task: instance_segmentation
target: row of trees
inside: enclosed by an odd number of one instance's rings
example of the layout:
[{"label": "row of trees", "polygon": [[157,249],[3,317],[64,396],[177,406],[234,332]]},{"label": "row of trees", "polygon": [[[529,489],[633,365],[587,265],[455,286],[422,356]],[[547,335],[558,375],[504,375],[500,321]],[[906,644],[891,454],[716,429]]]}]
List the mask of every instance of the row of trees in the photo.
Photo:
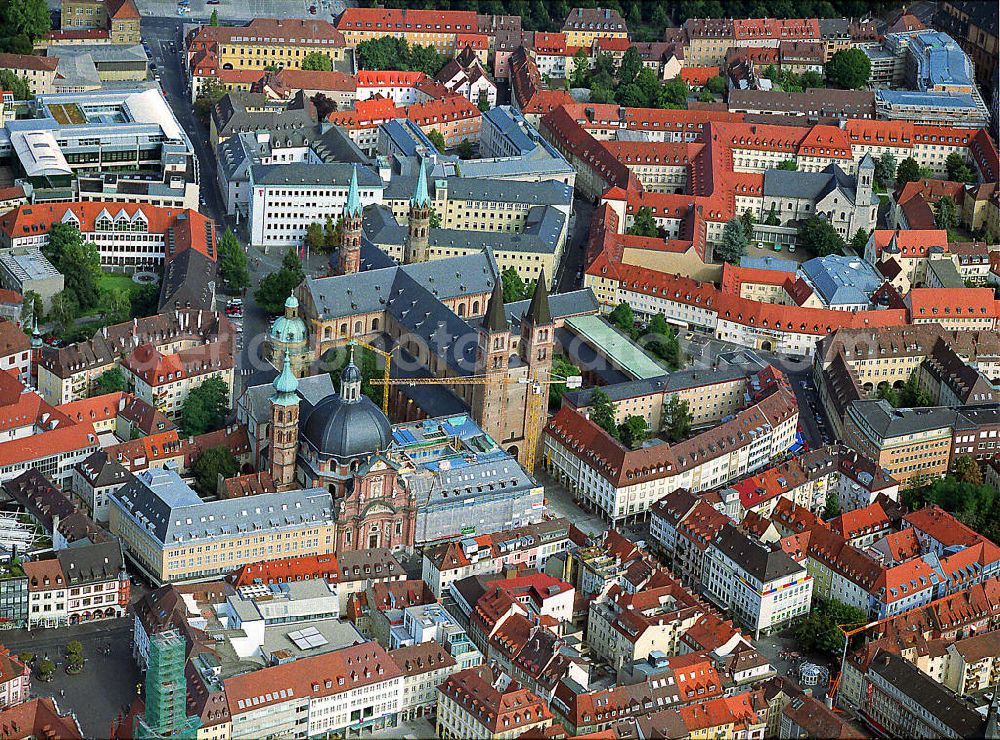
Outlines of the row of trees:
[{"label": "row of trees", "polygon": [[645,329],[640,329],[636,327],[634,312],[628,303],[623,301],[608,316],[609,321],[633,340],[639,340],[644,348],[663,361],[671,369],[678,369],[681,365],[681,352],[675,329],[669,325],[662,313],[652,317]]},{"label": "row of trees", "polygon": [[43,37],[51,28],[51,18],[47,0],[1,0],[0,5],[0,52],[23,54],[32,54],[34,42]]},{"label": "row of trees", "polygon": [[984,483],[982,472],[976,460],[968,456],[958,456],[953,463],[951,472],[946,476],[923,485],[916,485],[902,493],[902,502],[912,510],[931,504],[935,504],[955,515],[961,522],[995,542],[1000,540],[1000,493],[990,485]]},{"label": "row of trees", "polygon": [[223,379],[217,377],[208,379],[190,390],[182,406],[180,427],[186,436],[197,436],[222,427],[229,409],[229,388]]},{"label": "row of trees", "polygon": [[868,622],[867,614],[856,607],[850,606],[835,600],[828,601],[814,598],[810,612],[795,627],[795,637],[800,648],[808,652],[818,652],[839,657],[843,650],[846,637],[841,629],[841,625],[862,626]]},{"label": "row of trees", "polygon": [[603,53],[597,55],[594,69],[590,70],[588,53],[583,49],[578,50],[574,57],[570,74],[570,87],[590,88],[590,101],[596,103],[616,103],[623,106],[657,108],[685,108],[690,91],[688,85],[678,77],[665,83],[661,82],[654,71],[643,66],[641,57],[637,49],[630,47],[623,56],[621,64],[617,66],[611,54]]},{"label": "row of trees", "polygon": [[373,39],[365,40],[358,45],[356,52],[359,68],[367,70],[388,70],[419,71],[431,76],[436,75],[448,60],[432,46],[411,45],[404,39],[386,36]]},{"label": "row of trees", "polygon": [[305,276],[301,261],[295,247],[290,247],[283,259],[281,268],[265,276],[254,293],[254,297],[258,305],[266,312],[272,315],[277,315],[282,313],[284,309],[284,303],[293,290],[301,283]]},{"label": "row of trees", "polygon": [[879,386],[876,392],[877,397],[887,401],[895,408],[921,408],[936,405],[930,393],[919,385],[917,371],[913,371],[903,386],[897,389],[887,383]]},{"label": "row of trees", "polygon": [[218,268],[227,292],[234,295],[242,293],[250,284],[250,278],[246,253],[231,229],[227,228],[218,242]]},{"label": "row of trees", "polygon": [[[591,391],[589,410],[589,418],[611,436],[628,448],[636,448],[649,438],[652,433],[644,417],[637,415],[627,416],[621,424],[616,423],[616,413],[614,405],[605,391],[598,388]],[[678,442],[687,438],[690,434],[692,419],[688,402],[679,398],[676,394],[669,397],[664,405],[660,434],[671,442]]]}]

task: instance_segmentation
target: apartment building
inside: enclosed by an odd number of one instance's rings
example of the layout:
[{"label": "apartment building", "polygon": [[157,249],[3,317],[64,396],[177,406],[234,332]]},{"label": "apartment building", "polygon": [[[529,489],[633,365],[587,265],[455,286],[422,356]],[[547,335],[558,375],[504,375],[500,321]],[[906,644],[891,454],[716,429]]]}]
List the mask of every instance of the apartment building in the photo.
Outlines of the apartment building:
[{"label": "apartment building", "polygon": [[313,657],[305,658],[224,679],[223,685],[232,725],[231,740],[258,738],[264,736],[301,734],[305,736],[370,732],[395,726],[401,708],[404,682],[403,673],[385,650],[376,643],[367,642]]},{"label": "apartment building", "polygon": [[673,445],[662,442],[629,451],[576,409],[565,406],[551,419],[544,433],[543,444],[546,467],[573,492],[575,498],[614,524],[628,518],[644,517],[652,503],[679,487],[697,491],[720,487],[763,466],[772,458],[786,451],[793,444],[798,412],[789,392],[779,389],[759,402],[735,414],[734,418]]},{"label": "apartment building", "polygon": [[99,375],[117,366],[139,345],[152,344],[160,354],[170,355],[193,348],[218,345],[217,353],[219,358],[232,357],[233,327],[227,318],[221,313],[182,308],[148,317],[106,327],[95,334],[91,340],[60,348],[44,347],[37,368],[39,394],[54,406],[88,398]]},{"label": "apartment building", "polygon": [[18,178],[22,178],[33,186],[35,204],[45,201],[84,201],[149,204],[177,208],[198,209],[199,173],[190,141],[157,88],[117,87],[86,92],[63,93],[37,96],[30,106],[31,117],[8,120],[5,124],[4,146],[0,146],[0,157],[7,160]]},{"label": "apartment building", "polygon": [[437,689],[451,674],[460,669],[454,657],[438,643],[433,640],[391,650],[387,653],[403,675],[402,699],[399,716],[401,722],[432,715],[436,711]]},{"label": "apartment building", "polygon": [[231,407],[234,384],[234,358],[220,343],[212,343],[167,354],[160,352],[151,342],[138,346],[122,360],[121,366],[129,386],[138,397],[171,419],[179,418],[190,392],[209,380],[218,379],[225,384],[227,391],[226,406]]},{"label": "apartment building", "polygon": [[34,95],[46,94],[55,92],[55,83],[57,76],[58,58],[50,57],[44,57],[32,54],[14,54],[2,53],[0,57],[0,69],[9,71],[18,77],[25,79],[28,83],[30,92]]},{"label": "apartment building", "polygon": [[656,576],[657,585],[647,587],[637,593],[628,593],[618,586],[612,586],[609,591],[590,602],[587,621],[587,642],[594,654],[608,662],[618,670],[657,651],[667,655],[682,653],[680,642],[682,636],[705,615],[704,607],[678,582],[662,573]]},{"label": "apartment building", "polygon": [[628,39],[628,30],[624,20],[616,9],[576,7],[572,9],[561,27],[561,33],[565,35],[566,45],[572,47],[591,47],[598,39]]},{"label": "apartment building", "polygon": [[767,545],[742,532],[734,524],[727,524],[712,540],[707,549],[701,577],[704,595],[710,600],[729,611],[737,621],[753,632],[755,638],[781,629],[809,613],[812,595],[812,581],[804,564],[797,563],[778,545]]},{"label": "apartment building", "polygon": [[778,47],[780,43],[790,41],[821,41],[822,35],[818,19],[776,19],[768,18],[732,19],[688,18],[683,27],[686,35],[685,52],[685,66],[723,66],[727,51],[733,47]]},{"label": "apartment building", "polygon": [[480,19],[474,11],[453,11],[377,8],[346,8],[337,19],[336,28],[342,34],[347,46],[355,47],[363,41],[388,36],[404,39],[411,45],[432,46],[437,52],[447,56],[455,56],[464,46],[463,42],[472,40],[479,35]]},{"label": "apartment building", "polygon": [[942,475],[949,469],[952,453],[953,426],[956,422],[956,411],[941,407],[925,409],[893,409],[885,400],[863,400],[852,403],[844,420],[846,442],[864,455],[875,461],[904,486],[913,477],[934,477]]},{"label": "apartment building", "polygon": [[0,709],[18,705],[28,700],[30,695],[30,681],[31,671],[29,667],[23,663],[5,647],[0,647]]},{"label": "apartment building", "polygon": [[570,521],[559,518],[546,520],[518,528],[429,545],[423,549],[421,577],[438,599],[442,598],[454,581],[470,576],[498,573],[505,567],[523,567],[543,571],[549,558],[567,551],[569,547]]},{"label": "apartment building", "polygon": [[219,77],[224,77],[227,71],[263,71],[268,67],[300,69],[304,58],[311,53],[321,53],[329,57],[336,71],[351,72],[351,52],[343,34],[327,21],[318,19],[268,18],[254,18],[244,26],[218,26],[202,25],[190,33],[186,40],[186,64],[189,71],[198,67],[210,67]]},{"label": "apartment building", "polygon": [[446,740],[456,740],[472,737],[494,740],[509,740],[532,730],[543,730],[552,725],[553,716],[545,701],[507,676],[486,665],[454,673],[439,686],[436,725],[437,736]]},{"label": "apartment building", "polygon": [[877,650],[864,677],[864,698],[859,708],[866,720],[890,735],[918,737],[944,737],[961,738],[982,736],[986,729],[986,719],[952,692],[901,657],[885,650]]},{"label": "apartment building", "polygon": [[250,499],[228,499],[205,502],[171,469],[149,469],[137,473],[134,480],[112,496],[109,513],[110,531],[120,538],[130,560],[155,583],[205,580],[236,569],[247,563],[277,559],[294,555],[317,555],[332,549],[333,514],[329,495],[317,489],[296,490],[283,493],[261,494]]}]

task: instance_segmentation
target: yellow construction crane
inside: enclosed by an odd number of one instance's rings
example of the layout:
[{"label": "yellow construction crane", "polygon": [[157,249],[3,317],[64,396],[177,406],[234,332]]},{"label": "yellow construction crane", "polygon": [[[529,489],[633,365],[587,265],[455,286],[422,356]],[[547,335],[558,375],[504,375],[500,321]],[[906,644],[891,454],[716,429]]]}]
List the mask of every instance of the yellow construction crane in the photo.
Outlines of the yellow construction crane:
[{"label": "yellow construction crane", "polygon": [[497,373],[480,376],[433,378],[391,379],[386,377],[381,380],[371,380],[371,384],[388,386],[397,385],[516,385],[521,384],[529,386],[524,439],[524,454],[521,463],[529,473],[534,473],[538,447],[548,396],[548,386],[564,383],[568,389],[580,388],[582,384],[582,376],[536,378],[528,377],[515,377],[508,374]]},{"label": "yellow construction crane", "polygon": [[[372,379],[371,383],[379,385],[389,386],[391,365],[391,356],[395,346],[387,351],[381,349],[363,341],[357,339],[353,339],[348,342],[348,346],[357,345],[376,353],[382,356],[384,360],[383,377],[381,382]],[[388,387],[383,394],[382,407],[382,412],[388,416],[388,404],[389,400],[388,393]]]}]

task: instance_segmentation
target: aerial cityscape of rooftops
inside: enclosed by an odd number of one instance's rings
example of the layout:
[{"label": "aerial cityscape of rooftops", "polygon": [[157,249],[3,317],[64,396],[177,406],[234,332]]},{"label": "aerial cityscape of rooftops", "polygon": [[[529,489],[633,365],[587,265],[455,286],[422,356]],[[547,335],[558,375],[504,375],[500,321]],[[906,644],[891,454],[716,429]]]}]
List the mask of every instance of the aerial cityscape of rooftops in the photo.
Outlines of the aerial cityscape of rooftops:
[{"label": "aerial cityscape of rooftops", "polygon": [[0,734],[2,740],[344,738],[531,740],[767,740],[813,738],[1000,738],[1000,206],[998,2],[962,0],[332,0],[12,0],[0,3]]}]

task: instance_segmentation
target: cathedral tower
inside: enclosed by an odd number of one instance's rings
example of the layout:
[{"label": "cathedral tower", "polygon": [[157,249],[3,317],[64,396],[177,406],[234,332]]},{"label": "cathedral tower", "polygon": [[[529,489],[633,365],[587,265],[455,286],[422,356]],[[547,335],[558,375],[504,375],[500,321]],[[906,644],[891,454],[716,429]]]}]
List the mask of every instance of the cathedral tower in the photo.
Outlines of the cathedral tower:
[{"label": "cathedral tower", "polygon": [[342,217],[341,228],[341,243],[338,255],[338,274],[353,274],[359,272],[362,228],[362,207],[358,190],[357,169],[356,165],[352,168],[352,173],[347,200]]},{"label": "cathedral tower", "polygon": [[294,487],[298,441],[299,409],[298,382],[292,370],[287,352],[284,358],[283,369],[273,382],[274,392],[270,399],[271,411],[269,439],[270,449],[270,472],[278,491],[288,490]]},{"label": "cathedral tower", "polygon": [[428,251],[431,204],[428,188],[426,171],[422,159],[418,165],[418,180],[414,195],[411,199],[408,220],[408,232],[404,249],[404,263],[426,262],[428,258]]},{"label": "cathedral tower", "polygon": [[[510,328],[505,314],[501,282],[498,276],[481,327],[478,332],[477,353],[475,375],[495,376],[498,381],[508,376],[511,345]],[[499,445],[503,440],[507,414],[508,386],[501,382],[474,386],[472,410],[476,421]]]}]

